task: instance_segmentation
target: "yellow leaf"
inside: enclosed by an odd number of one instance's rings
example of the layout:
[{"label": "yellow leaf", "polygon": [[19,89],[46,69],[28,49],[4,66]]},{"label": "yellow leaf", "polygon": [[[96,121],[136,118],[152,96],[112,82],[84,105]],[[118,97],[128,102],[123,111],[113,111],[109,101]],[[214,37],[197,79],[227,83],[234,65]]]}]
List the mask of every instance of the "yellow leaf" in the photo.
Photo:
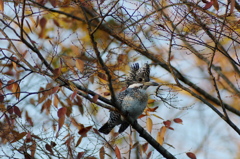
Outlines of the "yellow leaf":
[{"label": "yellow leaf", "polygon": [[12,88],[12,92],[15,93],[16,98],[19,99],[20,95],[20,88],[18,84],[19,83],[14,83]]},{"label": "yellow leaf", "polygon": [[84,70],[84,61],[80,60],[81,59],[76,59],[76,66],[78,69],[79,70],[81,71],[79,72],[83,72]]},{"label": "yellow leaf", "polygon": [[164,126],[163,125],[157,135],[157,141],[161,146],[163,144],[164,140],[164,138],[166,131],[167,128]]},{"label": "yellow leaf", "polygon": [[146,124],[148,132],[150,132],[150,134],[152,130],[152,126],[153,124],[151,118],[147,118],[147,126]]}]

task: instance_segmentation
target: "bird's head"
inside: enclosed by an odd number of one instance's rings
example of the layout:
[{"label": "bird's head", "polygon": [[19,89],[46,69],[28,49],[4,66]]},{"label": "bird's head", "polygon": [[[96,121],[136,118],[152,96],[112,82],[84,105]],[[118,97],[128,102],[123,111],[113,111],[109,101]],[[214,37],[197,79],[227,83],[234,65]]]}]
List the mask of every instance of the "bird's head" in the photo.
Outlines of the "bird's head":
[{"label": "bird's head", "polygon": [[135,83],[131,84],[128,88],[139,88],[146,89],[150,86],[159,86],[159,84],[155,82],[144,82],[140,83]]}]

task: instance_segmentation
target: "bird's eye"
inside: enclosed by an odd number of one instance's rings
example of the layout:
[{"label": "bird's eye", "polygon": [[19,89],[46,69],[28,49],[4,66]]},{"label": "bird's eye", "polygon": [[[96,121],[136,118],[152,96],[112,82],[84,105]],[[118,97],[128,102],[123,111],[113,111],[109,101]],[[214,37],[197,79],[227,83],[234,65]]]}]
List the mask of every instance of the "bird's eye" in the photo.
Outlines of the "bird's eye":
[{"label": "bird's eye", "polygon": [[144,80],[141,78],[139,78],[138,81],[141,82]]}]

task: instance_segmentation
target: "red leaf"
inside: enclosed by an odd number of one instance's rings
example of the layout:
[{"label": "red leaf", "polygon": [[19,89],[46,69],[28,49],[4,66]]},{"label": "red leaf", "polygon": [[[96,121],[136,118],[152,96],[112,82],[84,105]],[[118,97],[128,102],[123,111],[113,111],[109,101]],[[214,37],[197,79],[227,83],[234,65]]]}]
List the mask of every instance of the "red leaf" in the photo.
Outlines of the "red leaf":
[{"label": "red leaf", "polygon": [[7,110],[9,114],[13,114],[13,112],[14,110],[12,106],[8,105],[7,108]]},{"label": "red leaf", "polygon": [[197,159],[195,154],[191,152],[187,152],[186,155],[191,159]]},{"label": "red leaf", "polygon": [[119,149],[116,145],[115,152],[117,159],[121,159],[121,154]]},{"label": "red leaf", "polygon": [[57,113],[58,117],[60,118],[65,117],[67,110],[67,108],[65,107],[63,107],[59,109]]},{"label": "red leaf", "polygon": [[182,119],[178,118],[176,118],[173,120],[175,123],[182,124],[183,120],[182,122]]},{"label": "red leaf", "polygon": [[93,103],[96,103],[98,99],[99,95],[95,94],[97,95],[94,95],[92,99]]},{"label": "red leaf", "polygon": [[83,156],[85,152],[79,152],[76,159],[81,159]]},{"label": "red leaf", "polygon": [[14,113],[21,118],[21,113],[20,109],[16,106],[12,107],[14,108]]},{"label": "red leaf", "polygon": [[171,121],[169,120],[165,121],[163,123],[167,128],[170,127],[171,123]]},{"label": "red leaf", "polygon": [[42,17],[39,22],[40,24],[40,26],[43,30],[45,27],[47,22],[46,18]]},{"label": "red leaf", "polygon": [[207,2],[205,6],[204,5],[203,9],[206,10],[212,7],[213,3],[213,1],[209,1],[211,2]]},{"label": "red leaf", "polygon": [[4,101],[4,95],[0,93],[0,103]]},{"label": "red leaf", "polygon": [[91,126],[87,126],[89,127],[84,127],[80,128],[80,130],[78,132],[81,136],[86,137],[87,136],[87,132],[93,127]]}]

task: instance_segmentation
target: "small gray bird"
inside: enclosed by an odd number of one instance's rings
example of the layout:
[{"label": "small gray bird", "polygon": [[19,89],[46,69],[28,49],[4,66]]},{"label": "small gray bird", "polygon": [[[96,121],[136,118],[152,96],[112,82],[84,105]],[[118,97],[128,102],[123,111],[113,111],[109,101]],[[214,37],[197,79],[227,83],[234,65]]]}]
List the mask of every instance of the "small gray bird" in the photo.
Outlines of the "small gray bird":
[{"label": "small gray bird", "polygon": [[[117,95],[117,100],[118,102],[125,112],[125,114],[129,115],[132,119],[136,120],[143,112],[147,105],[148,100],[148,96],[146,90],[149,86],[157,86],[160,84],[153,82],[140,82],[138,83],[134,83],[130,85],[127,89],[119,93],[118,97]],[[118,132],[121,133],[126,130],[129,125],[129,124],[119,113],[115,112],[111,111],[113,112],[110,112],[110,117],[108,121],[99,129],[99,132],[106,134],[107,134],[117,125],[121,124],[120,128]]]}]

